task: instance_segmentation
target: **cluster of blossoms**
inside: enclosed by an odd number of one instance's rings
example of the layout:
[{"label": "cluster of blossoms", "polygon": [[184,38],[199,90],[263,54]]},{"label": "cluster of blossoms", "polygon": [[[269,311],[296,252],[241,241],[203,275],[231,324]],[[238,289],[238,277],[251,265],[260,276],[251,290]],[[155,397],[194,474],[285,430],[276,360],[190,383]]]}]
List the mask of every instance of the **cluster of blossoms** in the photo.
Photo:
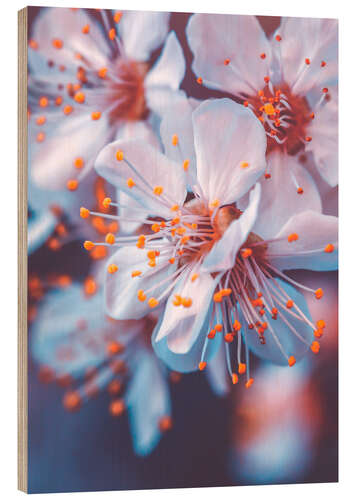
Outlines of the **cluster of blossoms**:
[{"label": "cluster of blossoms", "polygon": [[[250,365],[250,354],[290,368],[310,351],[317,355],[326,324],[323,318],[313,322],[306,301],[307,294],[320,301],[324,294],[322,287],[311,288],[291,277],[290,270],[328,271],[337,269],[337,216],[323,214],[322,194],[337,185],[337,23],[331,20],[285,18],[269,40],[255,17],[196,14],[188,20],[187,39],[192,52],[196,85],[219,90],[223,96],[202,101],[189,98],[180,88],[185,72],[185,57],[174,32],[169,32],[169,14],[101,11],[90,16],[81,10],[51,8],[38,17],[30,44],[30,148],[32,183],[53,190],[52,200],[64,196],[63,208],[74,207],[84,220],[82,226],[75,215],[71,220],[85,236],[84,248],[99,260],[95,265],[96,280],[104,290],[89,304],[75,287],[61,305],[55,295],[50,300],[64,312],[79,303],[81,308],[51,333],[45,319],[35,337],[36,358],[61,374],[64,358],[58,359],[58,348],[66,350],[66,373],[81,377],[90,364],[102,367],[95,375],[95,390],[118,381],[111,356],[124,355],[133,377],[126,396],[110,408],[112,413],[128,407],[134,427],[145,420],[147,442],[140,450],[151,450],[157,440],[157,430],[171,426],[166,369],[176,372],[207,371],[215,391],[225,394],[227,378],[237,385],[241,378],[248,389],[255,381]],[[76,410],[88,396],[88,382],[66,395],[65,407]],[[77,326],[82,318],[89,327],[89,335],[77,335]],[[100,191],[93,208],[92,191],[99,181]],[[161,51],[155,63],[151,54],[161,46]],[[100,260],[108,255],[103,276]],[[112,319],[109,330],[105,325],[105,313]]]}]

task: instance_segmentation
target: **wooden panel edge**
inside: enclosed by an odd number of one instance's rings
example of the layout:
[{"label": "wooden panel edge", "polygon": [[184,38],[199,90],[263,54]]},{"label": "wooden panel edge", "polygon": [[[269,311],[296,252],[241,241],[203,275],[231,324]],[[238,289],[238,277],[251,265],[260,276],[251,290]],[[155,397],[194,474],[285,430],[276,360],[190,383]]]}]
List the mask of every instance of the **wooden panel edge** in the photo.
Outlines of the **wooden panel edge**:
[{"label": "wooden panel edge", "polygon": [[28,24],[27,7],[18,12],[18,490],[28,492],[28,343],[27,308],[27,267],[28,262],[27,245],[28,190],[28,129],[27,106],[27,50]]}]

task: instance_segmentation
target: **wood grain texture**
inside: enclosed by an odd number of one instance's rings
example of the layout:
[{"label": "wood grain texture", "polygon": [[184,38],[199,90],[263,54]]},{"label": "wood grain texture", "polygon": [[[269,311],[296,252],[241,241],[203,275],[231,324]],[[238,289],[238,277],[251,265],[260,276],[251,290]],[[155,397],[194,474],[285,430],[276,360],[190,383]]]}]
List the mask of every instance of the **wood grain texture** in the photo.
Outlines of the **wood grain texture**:
[{"label": "wood grain texture", "polygon": [[27,315],[27,266],[28,262],[27,245],[28,189],[28,124],[27,113],[27,30],[28,25],[27,16],[27,7],[18,12],[18,489],[27,493],[28,483],[28,338]]}]

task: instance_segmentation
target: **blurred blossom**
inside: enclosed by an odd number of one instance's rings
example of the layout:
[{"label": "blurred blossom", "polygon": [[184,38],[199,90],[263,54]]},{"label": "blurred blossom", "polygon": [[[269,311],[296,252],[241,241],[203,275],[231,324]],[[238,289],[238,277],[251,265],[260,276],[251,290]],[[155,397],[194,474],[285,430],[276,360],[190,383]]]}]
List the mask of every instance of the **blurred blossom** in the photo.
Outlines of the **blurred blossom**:
[{"label": "blurred blossom", "polygon": [[[203,14],[194,14],[187,25],[187,37],[194,56],[192,68],[198,77],[198,82],[209,88],[222,90],[240,99],[242,103],[254,112],[264,126],[267,136],[267,166],[262,187],[267,193],[270,205],[276,203],[288,210],[304,210],[306,188],[317,190],[310,174],[299,162],[298,154],[312,152],[321,180],[333,187],[338,183],[338,109],[337,82],[338,74],[337,19],[284,18],[274,34],[268,39],[255,16],[242,16]],[[291,207],[290,202],[294,197],[298,198]],[[281,196],[275,197],[278,189]],[[316,200],[316,209],[320,203]]]},{"label": "blurred blossom", "polygon": [[[307,291],[319,300],[323,295],[322,288],[310,289],[281,272],[285,269],[311,269],[320,271],[335,269],[337,265],[337,219],[314,210],[314,196],[305,198],[305,211],[292,216],[275,203],[269,210],[264,208],[266,194],[258,183],[250,192],[247,207],[242,199],[264,170],[266,139],[263,127],[250,110],[228,99],[203,102],[192,113],[192,127],[187,127],[182,141],[186,150],[196,154],[196,176],[187,176],[193,158],[187,158],[181,164],[141,141],[117,141],[105,147],[96,160],[96,170],[106,179],[141,203],[134,217],[117,216],[116,220],[138,220],[152,230],[138,236],[116,236],[110,232],[99,246],[120,247],[109,260],[106,284],[106,304],[109,315],[117,319],[140,318],[161,304],[167,304],[153,335],[153,345],[158,355],[171,367],[179,371],[203,370],[216,353],[224,338],[227,367],[233,383],[238,383],[238,375],[231,365],[231,347],[235,347],[239,374],[246,374],[248,388],[253,382],[249,369],[249,350],[273,362],[293,366],[309,347],[316,354],[321,346],[312,336],[320,337],[325,324],[323,319],[313,324],[305,300],[299,289]],[[169,125],[164,120],[161,128],[165,151],[169,151],[167,132]],[[171,135],[171,146],[181,149],[181,135]],[[193,199],[187,201],[186,183],[191,183]],[[88,240],[84,245],[89,251],[97,245]],[[92,213],[83,207],[82,216],[87,219]],[[104,204],[121,207],[109,198]],[[244,342],[246,350],[244,363],[242,348]]]},{"label": "blurred blossom", "polygon": [[[52,203],[60,204],[71,213],[79,213],[76,209],[88,200],[88,193],[92,194],[95,178],[93,166],[96,155],[104,145],[117,137],[142,137],[151,143],[157,143],[153,126],[157,115],[176,95],[185,72],[185,60],[174,31],[168,34],[169,13],[92,11],[88,14],[84,9],[44,8],[35,20],[29,45],[29,150],[31,178],[34,184],[46,191],[52,192]],[[151,54],[164,43],[160,56],[152,66]],[[73,193],[71,197],[64,197],[62,192],[67,189]]]},{"label": "blurred blossom", "polygon": [[310,377],[311,373],[311,363],[305,360],[296,366],[294,370],[264,364],[258,371],[254,391],[246,391],[237,404],[234,423],[235,437],[235,449],[232,453],[231,471],[237,480],[255,484],[294,482],[301,479],[313,460],[320,427],[322,420],[321,400],[316,385]]}]

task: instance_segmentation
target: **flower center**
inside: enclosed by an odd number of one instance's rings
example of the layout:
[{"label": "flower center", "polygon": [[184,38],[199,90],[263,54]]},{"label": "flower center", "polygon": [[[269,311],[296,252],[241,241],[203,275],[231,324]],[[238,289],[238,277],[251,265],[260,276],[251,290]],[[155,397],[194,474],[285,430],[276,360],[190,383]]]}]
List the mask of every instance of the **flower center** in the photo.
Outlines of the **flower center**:
[{"label": "flower center", "polygon": [[243,105],[251,108],[262,123],[267,133],[267,154],[277,149],[283,149],[290,155],[294,155],[304,149],[305,143],[310,141],[306,134],[306,126],[314,119],[314,114],[310,108],[305,97],[293,94],[286,84],[281,85],[279,89],[275,90],[272,84],[268,81],[265,87],[255,96],[247,98]]}]

